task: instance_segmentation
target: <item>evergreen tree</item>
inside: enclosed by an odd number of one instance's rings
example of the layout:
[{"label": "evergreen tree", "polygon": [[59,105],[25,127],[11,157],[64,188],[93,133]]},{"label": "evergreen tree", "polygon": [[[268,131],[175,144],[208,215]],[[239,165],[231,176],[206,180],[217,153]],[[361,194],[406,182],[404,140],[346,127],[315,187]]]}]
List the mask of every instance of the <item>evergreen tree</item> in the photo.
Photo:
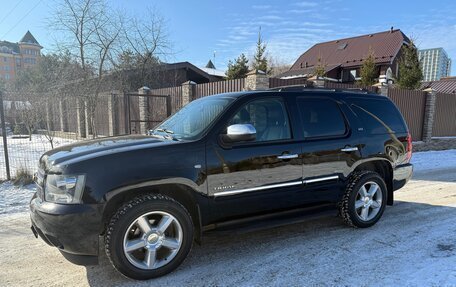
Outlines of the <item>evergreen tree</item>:
[{"label": "evergreen tree", "polygon": [[234,79],[245,78],[247,73],[249,72],[248,64],[248,60],[244,54],[241,54],[238,58],[234,60],[234,62],[230,60],[228,64],[228,70],[226,71],[226,75],[228,80]]},{"label": "evergreen tree", "polygon": [[375,61],[374,52],[370,49],[369,48],[369,53],[367,57],[363,60],[363,63],[360,70],[361,81],[360,82],[362,86],[370,86],[374,84],[375,84],[377,76],[377,69],[375,65]]},{"label": "evergreen tree", "polygon": [[325,68],[325,66],[322,61],[321,56],[319,56],[317,60],[317,64],[315,68],[314,75],[318,77],[324,77],[326,73]]},{"label": "evergreen tree", "polygon": [[412,41],[409,45],[403,45],[401,49],[402,56],[399,60],[399,78],[397,82],[400,88],[411,89],[417,89],[420,87],[420,83],[423,78],[423,76],[419,61],[417,48]]},{"label": "evergreen tree", "polygon": [[256,70],[262,71],[268,74],[271,72],[268,68],[268,61],[266,57],[266,45],[263,41],[261,35],[261,27],[258,34],[258,39],[256,47],[256,51],[254,57],[253,65],[253,69]]}]

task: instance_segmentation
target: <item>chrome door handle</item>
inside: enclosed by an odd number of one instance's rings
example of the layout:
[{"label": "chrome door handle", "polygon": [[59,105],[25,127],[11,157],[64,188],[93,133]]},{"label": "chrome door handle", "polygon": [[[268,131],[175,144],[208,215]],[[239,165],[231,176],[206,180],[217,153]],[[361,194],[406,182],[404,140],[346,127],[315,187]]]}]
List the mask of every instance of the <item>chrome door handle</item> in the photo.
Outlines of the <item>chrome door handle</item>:
[{"label": "chrome door handle", "polygon": [[350,152],[359,150],[358,149],[358,147],[345,147],[347,148],[342,148],[341,151],[346,152]]},{"label": "chrome door handle", "polygon": [[278,159],[294,159],[299,157],[299,155],[297,154],[285,154],[283,155],[277,156]]}]

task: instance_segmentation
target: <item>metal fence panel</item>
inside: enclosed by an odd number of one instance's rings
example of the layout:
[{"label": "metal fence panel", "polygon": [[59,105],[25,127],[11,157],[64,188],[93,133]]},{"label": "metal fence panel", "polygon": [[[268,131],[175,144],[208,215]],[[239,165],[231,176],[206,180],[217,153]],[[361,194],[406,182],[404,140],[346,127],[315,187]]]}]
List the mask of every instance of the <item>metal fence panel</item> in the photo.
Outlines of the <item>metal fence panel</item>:
[{"label": "metal fence panel", "polygon": [[406,120],[409,129],[412,136],[413,140],[422,140],[422,136],[424,120],[425,109],[426,99],[426,92],[413,90],[390,88],[388,91],[388,96],[397,106]]},{"label": "metal fence panel", "polygon": [[433,129],[433,136],[438,137],[452,136],[456,136],[456,94],[447,94],[439,93],[436,95],[435,110],[435,114]]},{"label": "metal fence panel", "polygon": [[244,78],[240,79],[214,82],[201,84],[197,84],[195,88],[195,99],[215,94],[231,92],[238,92],[243,90],[245,85],[245,79]]}]

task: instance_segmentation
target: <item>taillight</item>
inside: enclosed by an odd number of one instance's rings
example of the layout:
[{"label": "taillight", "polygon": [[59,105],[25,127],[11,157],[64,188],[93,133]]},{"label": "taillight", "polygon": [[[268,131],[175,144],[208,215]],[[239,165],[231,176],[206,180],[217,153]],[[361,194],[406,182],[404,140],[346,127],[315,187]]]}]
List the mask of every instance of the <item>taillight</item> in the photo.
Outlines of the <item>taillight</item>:
[{"label": "taillight", "polygon": [[406,162],[410,162],[412,155],[412,138],[410,133],[408,133],[407,138],[407,147],[406,152],[407,150],[406,157]]}]

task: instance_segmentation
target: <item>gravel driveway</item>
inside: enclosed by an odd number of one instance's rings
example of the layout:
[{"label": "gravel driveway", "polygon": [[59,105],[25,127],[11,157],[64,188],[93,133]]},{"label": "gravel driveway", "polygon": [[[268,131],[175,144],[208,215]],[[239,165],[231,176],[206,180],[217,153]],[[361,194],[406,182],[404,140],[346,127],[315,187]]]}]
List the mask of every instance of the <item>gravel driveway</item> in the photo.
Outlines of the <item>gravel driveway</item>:
[{"label": "gravel driveway", "polygon": [[317,286],[351,285],[362,286],[456,286],[456,163],[451,167],[428,171],[417,171],[414,178],[406,187],[396,193],[396,201],[394,207],[388,207],[381,221],[370,229],[353,229],[344,226],[339,218],[331,216],[311,219],[289,225],[250,231],[215,232],[207,234],[202,246],[195,245],[188,259],[174,272],[162,278],[143,282],[126,279],[117,273],[109,264],[105,256],[101,258],[100,265],[86,268],[74,265],[66,261],[55,248],[48,247],[43,241],[35,239],[30,231],[28,215],[24,213],[0,216],[0,286],[235,286],[300,286],[304,285]]}]

